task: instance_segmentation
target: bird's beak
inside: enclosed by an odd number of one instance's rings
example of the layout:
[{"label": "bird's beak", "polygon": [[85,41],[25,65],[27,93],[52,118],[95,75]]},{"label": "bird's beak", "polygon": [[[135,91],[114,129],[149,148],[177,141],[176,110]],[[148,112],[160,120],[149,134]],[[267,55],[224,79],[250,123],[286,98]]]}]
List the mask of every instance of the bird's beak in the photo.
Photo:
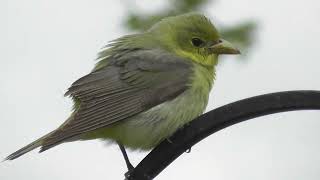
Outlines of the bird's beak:
[{"label": "bird's beak", "polygon": [[240,54],[240,51],[236,48],[229,42],[225,40],[221,39],[220,42],[209,47],[210,51],[215,54]]}]

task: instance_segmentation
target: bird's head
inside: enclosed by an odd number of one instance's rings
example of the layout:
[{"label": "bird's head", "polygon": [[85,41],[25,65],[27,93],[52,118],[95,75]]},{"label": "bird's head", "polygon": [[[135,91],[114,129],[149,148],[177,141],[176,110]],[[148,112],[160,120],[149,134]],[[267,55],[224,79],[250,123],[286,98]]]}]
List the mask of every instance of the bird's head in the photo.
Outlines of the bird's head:
[{"label": "bird's head", "polygon": [[194,61],[203,65],[211,66],[216,64],[217,59],[218,55],[223,54],[238,54],[241,52],[232,45],[232,44],[221,38],[218,32],[212,23],[205,16],[198,14],[192,13],[177,16],[165,18],[159,22],[154,25],[149,31],[149,35],[158,40],[159,45],[176,54],[190,59]]}]

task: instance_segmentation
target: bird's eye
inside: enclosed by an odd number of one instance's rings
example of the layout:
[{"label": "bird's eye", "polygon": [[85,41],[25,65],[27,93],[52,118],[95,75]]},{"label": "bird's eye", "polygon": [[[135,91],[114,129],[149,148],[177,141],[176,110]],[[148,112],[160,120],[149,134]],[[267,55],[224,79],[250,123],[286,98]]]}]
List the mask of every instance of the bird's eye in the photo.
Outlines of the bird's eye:
[{"label": "bird's eye", "polygon": [[192,38],[191,43],[192,41],[192,44],[196,47],[201,47],[204,43],[205,42],[198,38]]}]

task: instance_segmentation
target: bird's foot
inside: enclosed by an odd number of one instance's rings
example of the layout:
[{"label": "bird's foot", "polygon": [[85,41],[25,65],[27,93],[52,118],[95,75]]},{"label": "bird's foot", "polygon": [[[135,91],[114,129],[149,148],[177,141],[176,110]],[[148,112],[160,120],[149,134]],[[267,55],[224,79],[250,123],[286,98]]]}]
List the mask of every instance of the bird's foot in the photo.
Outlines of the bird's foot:
[{"label": "bird's foot", "polygon": [[191,147],[184,152],[189,153],[190,153],[192,148]]},{"label": "bird's foot", "polygon": [[131,174],[134,169],[134,168],[131,164],[131,168],[128,168],[128,171],[124,174],[125,178],[125,180],[128,180],[130,178]]},{"label": "bird's foot", "polygon": [[173,143],[170,138],[166,138],[166,139],[171,145]]}]

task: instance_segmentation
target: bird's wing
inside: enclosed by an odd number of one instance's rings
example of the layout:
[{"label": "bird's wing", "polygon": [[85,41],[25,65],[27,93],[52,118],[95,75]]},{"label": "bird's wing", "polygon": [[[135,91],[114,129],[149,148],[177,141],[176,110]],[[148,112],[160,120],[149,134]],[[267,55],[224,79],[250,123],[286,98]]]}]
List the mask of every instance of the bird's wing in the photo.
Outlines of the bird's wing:
[{"label": "bird's wing", "polygon": [[95,130],[125,119],[147,110],[157,105],[174,98],[185,91],[188,88],[189,78],[192,71],[190,62],[182,59],[171,54],[162,52],[158,50],[139,50],[119,57],[110,59],[107,66],[91,73],[81,78],[72,84],[67,93],[81,103],[75,111],[72,119],[64,124],[55,133],[48,137],[43,145],[42,150],[45,150],[70,138],[83,133]]}]

